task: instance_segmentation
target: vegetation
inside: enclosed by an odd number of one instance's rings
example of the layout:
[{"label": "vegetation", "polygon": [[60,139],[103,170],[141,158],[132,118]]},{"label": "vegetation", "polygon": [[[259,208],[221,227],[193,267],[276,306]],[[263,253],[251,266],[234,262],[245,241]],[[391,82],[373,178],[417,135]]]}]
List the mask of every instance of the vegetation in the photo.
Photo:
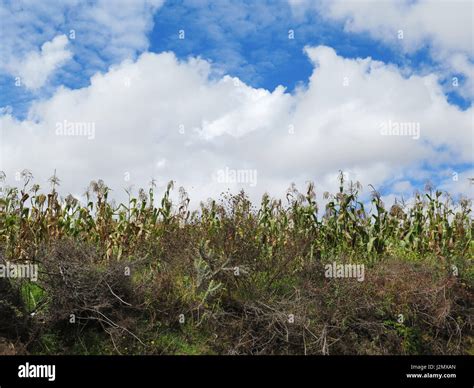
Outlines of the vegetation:
[{"label": "vegetation", "polygon": [[[409,204],[399,201],[388,210],[374,188],[369,210],[360,199],[361,184],[344,181],[341,173],[339,192],[334,195],[324,193],[325,209],[320,216],[313,183],[302,194],[292,185],[284,202],[264,195],[258,208],[254,207],[244,193],[224,194],[219,201],[210,200],[195,211],[189,210],[189,198],[182,188],[178,204],[171,201],[172,182],[158,201],[154,183],[134,197],[130,192],[128,202],[117,205],[109,199],[110,189],[101,181],[91,183],[83,204],[72,196],[61,198],[57,190],[59,178],[52,176],[50,193],[43,193],[29,171],[22,171],[23,184],[18,188],[4,187],[0,196],[0,263],[25,263],[39,265],[39,280],[0,278],[0,354],[67,354],[473,354],[473,224],[470,201],[463,199],[456,203],[447,195],[428,187]],[[325,277],[325,266],[334,262],[364,264],[365,280]]]}]

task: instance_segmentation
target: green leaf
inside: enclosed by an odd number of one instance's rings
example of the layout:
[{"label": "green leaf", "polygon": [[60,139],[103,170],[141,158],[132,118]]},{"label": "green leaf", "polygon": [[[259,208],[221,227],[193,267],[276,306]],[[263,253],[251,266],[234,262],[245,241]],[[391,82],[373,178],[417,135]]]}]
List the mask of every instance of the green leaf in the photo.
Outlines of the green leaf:
[{"label": "green leaf", "polygon": [[367,250],[369,254],[372,251],[374,243],[377,238],[378,237],[371,237],[368,243],[367,244]]}]

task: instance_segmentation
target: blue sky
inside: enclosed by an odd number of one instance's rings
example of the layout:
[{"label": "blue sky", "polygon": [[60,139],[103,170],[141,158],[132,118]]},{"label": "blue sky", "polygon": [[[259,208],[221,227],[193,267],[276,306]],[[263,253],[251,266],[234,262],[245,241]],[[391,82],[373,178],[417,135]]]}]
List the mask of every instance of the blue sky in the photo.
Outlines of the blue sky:
[{"label": "blue sky", "polygon": [[[366,34],[349,34],[344,32],[341,23],[330,23],[310,12],[301,18],[292,17],[290,6],[286,1],[271,1],[263,2],[247,1],[233,2],[236,8],[242,9],[242,19],[225,16],[229,6],[226,2],[217,2],[212,9],[190,6],[184,1],[171,1],[158,11],[155,17],[155,26],[150,35],[150,50],[156,52],[167,50],[173,51],[180,58],[199,55],[220,65],[228,73],[238,77],[255,87],[261,87],[272,90],[279,85],[283,85],[292,91],[298,83],[306,83],[313,69],[307,57],[303,52],[304,46],[327,45],[335,48],[339,54],[350,58],[371,56],[375,59],[402,64],[412,59],[401,55],[388,45],[383,45],[371,38]],[[430,60],[425,51],[424,55],[416,55],[412,58],[416,65]],[[262,23],[259,18],[258,10],[272,15],[271,19]],[[186,40],[179,40],[176,32],[185,27]],[[249,23],[252,28],[243,29],[240,23]],[[213,25],[213,35],[208,34],[208,25]],[[289,39],[289,30],[294,30],[294,39]]]},{"label": "blue sky", "polygon": [[[208,68],[202,88],[222,83],[227,75],[237,78],[245,84],[245,94],[254,95],[261,88],[270,101],[288,112],[298,111],[308,103],[299,103],[322,90],[311,92],[317,83],[310,80],[317,73],[318,62],[329,56],[335,65],[364,67],[358,59],[371,58],[375,70],[378,62],[387,72],[385,79],[399,83],[401,90],[414,82],[413,78],[425,82],[433,75],[443,96],[436,103],[426,100],[419,108],[430,110],[441,116],[454,115],[448,120],[456,127],[445,130],[466,133],[454,136],[472,144],[469,119],[472,115],[473,83],[472,17],[465,17],[466,12],[472,11],[472,3],[460,1],[450,17],[447,13],[446,2],[421,1],[417,2],[348,3],[296,0],[261,1],[143,0],[134,3],[122,0],[122,7],[113,7],[109,1],[87,2],[72,0],[60,3],[49,0],[41,4],[25,1],[20,3],[2,0],[0,10],[5,23],[0,33],[2,39],[0,71],[0,106],[4,115],[13,119],[4,125],[4,132],[13,131],[13,125],[28,127],[29,120],[46,124],[46,114],[64,91],[93,91],[91,77],[111,78],[114,71],[130,65],[141,74],[138,63],[142,54],[151,53],[158,62],[167,51],[177,58],[177,68],[198,57]],[[441,187],[451,188],[452,183],[445,180],[447,170],[470,175],[472,168],[472,159],[444,160],[450,155],[460,154],[438,129],[422,122],[424,133],[428,133],[419,159],[411,161],[414,175],[404,167],[377,179],[388,195],[394,193],[393,182],[410,182],[410,189],[419,187],[422,181],[431,180]],[[205,136],[228,144],[222,133],[239,138],[240,134],[255,131],[247,128],[238,128],[239,115],[253,117],[254,112],[246,105],[236,112],[219,112],[199,113],[200,121],[195,127],[208,126],[219,133]],[[353,155],[354,159],[340,159],[341,169],[353,164],[358,177],[371,177],[371,172],[379,169],[380,159],[368,163],[364,155]],[[407,114],[396,105],[404,106],[403,100],[387,101],[386,117],[393,116],[401,122],[412,122],[416,106]],[[334,105],[328,105],[331,111],[341,109],[345,96],[334,94],[327,84],[328,99],[334,98]],[[352,93],[352,105],[378,100],[362,91]],[[279,112],[273,117],[264,116],[267,124],[275,119],[296,120],[292,115]],[[337,56],[319,50],[313,59],[305,48],[329,47]],[[309,164],[302,169],[307,172],[294,171],[295,177],[311,178],[312,170]],[[357,119],[362,121],[385,115],[378,109],[364,117],[357,114]],[[298,121],[311,123],[309,111],[297,115]],[[395,83],[388,86],[387,94],[401,95]],[[159,77],[160,68],[152,69],[147,79]],[[257,157],[251,158],[265,172],[266,164]],[[392,72],[406,80],[406,86],[391,77]],[[24,82],[20,87],[13,86],[20,73]],[[368,82],[370,77],[356,67],[360,77]],[[434,154],[440,158],[439,163],[429,164]],[[287,172],[278,179],[291,179],[291,172]],[[405,35],[401,41],[396,35],[401,29]],[[312,124],[317,128],[322,123],[315,118]],[[280,84],[286,89],[282,94],[276,89]],[[326,142],[315,128],[320,143]],[[209,142],[201,145],[206,150],[212,146]],[[185,39],[179,39],[180,30],[184,31]],[[407,152],[413,148],[411,144],[400,153]],[[321,68],[320,75],[332,73]],[[71,111],[68,117],[77,116],[78,112]],[[353,122],[340,123],[342,129]],[[225,129],[219,128],[222,122],[228,123]],[[334,171],[338,161],[329,164]],[[273,181],[268,187],[281,187]],[[304,127],[309,139],[311,129]],[[444,17],[442,26],[435,24]],[[189,141],[199,145],[198,138]],[[324,175],[316,168],[315,175]],[[58,121],[62,113],[56,112]],[[458,191],[465,193],[465,186]]]},{"label": "blue sky", "polygon": [[[344,32],[343,22],[329,22],[316,13],[307,13],[301,17],[292,16],[290,4],[283,0],[271,1],[220,1],[205,7],[199,2],[179,0],[169,0],[153,14],[154,27],[146,34],[150,44],[148,50],[153,52],[172,51],[180,60],[192,56],[199,56],[213,62],[221,71],[236,77],[254,87],[272,90],[279,85],[284,85],[291,93],[297,85],[306,85],[313,68],[303,50],[305,46],[326,45],[332,47],[341,55],[347,58],[368,57],[402,67],[407,66],[414,73],[437,68],[437,64],[430,55],[428,45],[410,54],[404,53],[395,45],[385,44],[371,37],[366,31],[358,34]],[[3,92],[0,97],[0,106],[11,105],[17,117],[24,117],[30,104],[36,98],[50,95],[55,91],[54,86],[63,85],[72,88],[79,88],[89,84],[91,75],[98,71],[106,71],[109,66],[114,64],[113,58],[101,57],[101,51],[90,47],[92,53],[102,59],[96,63],[89,63],[76,54],[75,61],[65,66],[51,81],[52,87],[45,87],[38,96],[25,89],[9,87],[14,80],[11,75],[2,74],[0,80]],[[462,109],[466,109],[472,105],[472,99],[463,97],[456,91],[446,90],[449,101]],[[58,26],[58,32],[67,33],[74,25],[74,12]],[[185,31],[185,40],[180,40],[177,33],[181,30]],[[453,73],[462,83],[465,78],[462,74]],[[294,30],[294,39],[288,39],[290,30]],[[266,18],[261,17],[262,13],[268,14]],[[449,79],[441,81],[449,83]]]}]

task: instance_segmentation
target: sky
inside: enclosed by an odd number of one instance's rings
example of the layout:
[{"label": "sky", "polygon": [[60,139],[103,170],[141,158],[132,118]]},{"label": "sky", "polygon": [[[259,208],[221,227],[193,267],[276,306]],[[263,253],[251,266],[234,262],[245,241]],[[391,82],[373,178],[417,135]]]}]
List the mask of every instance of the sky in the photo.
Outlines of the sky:
[{"label": "sky", "polygon": [[61,180],[61,191],[80,197],[91,180],[103,179],[119,200],[127,187],[146,187],[153,178],[162,190],[170,179],[187,190],[195,203],[229,190],[235,192],[243,188],[256,202],[264,192],[282,199],[292,182],[303,190],[308,181],[315,182],[318,193],[336,190],[339,170],[349,180],[361,182],[368,194],[370,185],[378,189],[387,201],[411,196],[428,182],[454,196],[472,197],[473,187],[468,178],[474,177],[474,119],[472,103],[474,96],[474,5],[473,1],[439,0],[398,1],[254,0],[185,0],[68,0],[62,1],[0,0],[0,171],[5,171],[7,185],[20,185],[22,170],[30,170],[39,184],[47,188],[47,180],[55,171]]}]

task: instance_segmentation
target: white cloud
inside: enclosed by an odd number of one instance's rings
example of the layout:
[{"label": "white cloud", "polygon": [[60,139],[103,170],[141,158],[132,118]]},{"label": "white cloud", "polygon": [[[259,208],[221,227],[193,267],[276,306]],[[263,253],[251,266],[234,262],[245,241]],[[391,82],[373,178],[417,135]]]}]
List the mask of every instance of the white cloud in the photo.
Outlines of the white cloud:
[{"label": "white cloud", "polygon": [[447,192],[454,198],[461,196],[474,200],[474,182],[470,180],[474,178],[474,170],[472,168],[462,172],[452,172],[444,174],[445,178],[440,185],[439,189]]},{"label": "white cloud", "polygon": [[[40,87],[47,70],[53,67],[48,61],[54,61],[53,53],[58,60],[71,50],[77,62],[74,67],[75,71],[105,70],[110,63],[120,62],[126,58],[134,58],[136,54],[146,50],[149,44],[146,34],[152,29],[154,12],[163,5],[163,0],[120,0],[116,1],[96,0],[86,2],[78,0],[51,1],[20,0],[0,3],[1,36],[0,55],[0,71],[16,77],[20,69],[24,71],[32,88]],[[62,38],[58,39],[58,35],[71,37],[68,51],[61,51],[65,42]],[[39,73],[34,75],[37,64]],[[44,49],[51,52],[43,53]],[[80,67],[85,63],[85,68]]]},{"label": "white cloud", "polygon": [[[434,60],[447,68],[443,69],[452,73],[459,73],[468,78],[468,82],[461,85],[461,94],[468,98],[474,98],[473,80],[474,76],[473,66],[474,56],[474,3],[468,0],[450,1],[437,0],[401,1],[384,1],[380,2],[359,0],[352,1],[332,0],[315,1],[297,0],[288,0],[296,14],[300,14],[306,10],[315,10],[324,18],[344,23],[344,29],[348,32],[356,33],[367,32],[373,37],[395,47],[399,47],[404,53],[412,53],[420,49],[428,47]],[[403,35],[401,40],[400,30]]]},{"label": "white cloud", "polygon": [[410,181],[406,180],[402,180],[397,182],[392,186],[393,192],[398,194],[402,194],[406,193],[411,194],[415,189],[412,185]]},{"label": "white cloud", "polygon": [[99,57],[107,58],[114,62],[118,62],[126,58],[133,58],[137,52],[145,51],[149,45],[147,34],[153,27],[153,16],[155,11],[163,5],[164,0],[123,0],[117,1],[99,0],[89,6],[85,5],[80,5],[77,16],[70,21],[71,28],[76,30],[77,40],[80,45],[79,54],[97,59],[97,53],[93,50],[99,50]]},{"label": "white cloud", "polygon": [[[127,61],[93,77],[90,86],[76,90],[61,88],[49,99],[33,105],[26,120],[20,121],[5,113],[0,120],[3,131],[1,167],[11,179],[17,171],[28,167],[42,183],[56,169],[66,192],[81,193],[89,180],[103,178],[117,193],[128,184],[145,185],[155,176],[162,184],[171,179],[188,189],[194,201],[217,195],[229,187],[233,190],[243,187],[256,199],[265,191],[281,196],[292,181],[302,186],[307,180],[315,180],[319,192],[336,189],[338,169],[348,171],[350,179],[377,186],[392,180],[402,181],[420,171],[421,162],[429,163],[432,168],[442,164],[470,163],[472,159],[472,108],[462,111],[447,103],[435,75],[403,77],[397,68],[371,59],[348,59],[340,57],[327,46],[305,48],[315,68],[306,88],[289,95],[281,86],[273,91],[253,88],[227,76],[217,79],[209,76],[213,69],[208,62],[198,59],[179,62],[172,53],[145,53],[135,61]],[[255,188],[245,182],[226,185],[213,180],[217,170],[226,169],[258,170],[258,181]],[[417,141],[409,136],[381,136],[380,125],[389,121],[395,123],[418,123],[421,137]],[[77,136],[57,136],[58,122],[63,128],[65,122],[75,124],[70,128]],[[93,124],[94,138],[89,140],[87,130]]]},{"label": "white cloud", "polygon": [[20,62],[13,62],[9,64],[10,72],[20,77],[22,83],[29,89],[37,89],[42,87],[53,72],[59,67],[72,57],[71,51],[67,49],[68,39],[65,35],[58,35],[52,40],[43,44],[40,51],[35,51],[29,52]]}]

